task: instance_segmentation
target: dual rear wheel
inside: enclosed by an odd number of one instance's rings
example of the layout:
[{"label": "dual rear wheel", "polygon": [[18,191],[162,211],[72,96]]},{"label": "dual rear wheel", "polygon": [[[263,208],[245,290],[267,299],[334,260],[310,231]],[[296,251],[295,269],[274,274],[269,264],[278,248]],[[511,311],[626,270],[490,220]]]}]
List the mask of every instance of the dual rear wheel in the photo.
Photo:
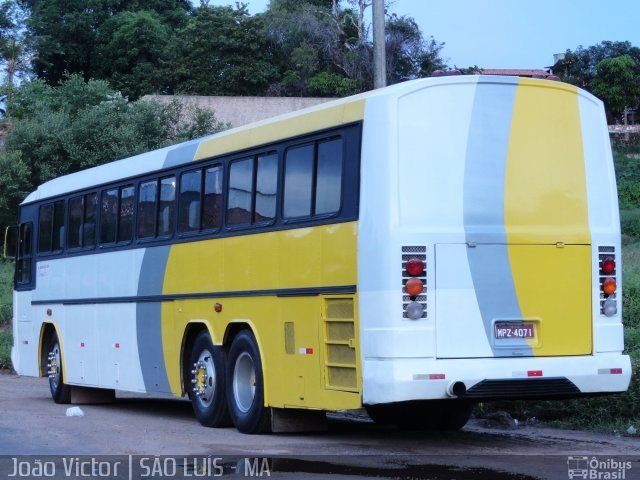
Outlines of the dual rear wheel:
[{"label": "dual rear wheel", "polygon": [[210,427],[228,426],[232,422],[241,433],[264,433],[270,429],[270,410],[264,404],[264,381],[259,350],[253,333],[248,330],[243,330],[236,335],[225,358],[225,353],[221,347],[214,346],[207,331],[200,332],[194,341],[191,353],[190,395],[195,414],[202,425]]}]

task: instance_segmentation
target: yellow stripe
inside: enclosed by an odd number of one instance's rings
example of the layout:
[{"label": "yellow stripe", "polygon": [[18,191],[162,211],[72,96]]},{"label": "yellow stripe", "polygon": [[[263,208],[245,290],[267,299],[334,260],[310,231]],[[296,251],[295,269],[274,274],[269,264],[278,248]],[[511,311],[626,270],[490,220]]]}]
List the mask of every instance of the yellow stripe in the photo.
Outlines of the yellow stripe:
[{"label": "yellow stripe", "polygon": [[516,93],[508,152],[505,183],[505,226],[509,243],[554,244],[558,242],[569,244],[590,244],[585,169],[577,91],[576,87],[532,80],[522,78]]},{"label": "yellow stripe", "polygon": [[365,95],[360,95],[351,100],[332,106],[320,109],[312,112],[289,116],[271,121],[267,121],[251,126],[232,130],[227,133],[223,133],[201,143],[198,148],[194,160],[198,160],[216,156],[277,141],[285,137],[292,137],[352,122],[359,121],[364,118]]},{"label": "yellow stripe", "polygon": [[[522,317],[536,322],[539,337],[531,343],[534,355],[572,355],[591,353],[591,255],[585,169],[577,89],[568,85],[525,79],[521,79],[516,93],[507,161],[505,184],[505,222],[511,267]],[[558,241],[567,244],[566,248],[556,248]]]}]

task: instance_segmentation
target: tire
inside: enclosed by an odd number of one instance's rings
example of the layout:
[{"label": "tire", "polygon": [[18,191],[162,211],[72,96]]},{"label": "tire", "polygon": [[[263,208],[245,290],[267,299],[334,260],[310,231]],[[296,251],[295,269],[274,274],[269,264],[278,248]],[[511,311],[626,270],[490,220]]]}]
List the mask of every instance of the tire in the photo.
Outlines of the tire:
[{"label": "tire", "polygon": [[224,355],[222,349],[213,345],[210,335],[207,331],[202,331],[197,336],[192,346],[189,361],[187,389],[190,389],[190,397],[194,413],[201,425],[208,427],[223,427],[231,425],[224,392],[225,386],[224,376],[225,378]]},{"label": "tire", "polygon": [[63,359],[57,332],[54,332],[49,342],[47,367],[48,369],[49,384],[52,397],[55,403],[62,404],[69,404],[71,399],[71,388],[64,383],[63,372]]},{"label": "tire", "polygon": [[446,430],[453,431],[461,429],[469,420],[474,406],[473,402],[461,400],[431,400],[429,401],[415,401],[386,404],[369,405],[365,406],[368,414],[375,423],[386,425],[393,424],[405,430]]},{"label": "tire", "polygon": [[455,431],[459,430],[464,427],[470,418],[476,403],[474,402],[463,400],[454,400],[447,402],[448,404],[445,409],[442,422],[440,428],[444,430]]},{"label": "tire", "polygon": [[232,421],[238,430],[243,433],[250,434],[266,433],[270,431],[271,409],[264,406],[264,380],[259,349],[253,333],[247,330],[242,330],[234,339],[229,350],[227,367],[226,388],[227,402]]}]

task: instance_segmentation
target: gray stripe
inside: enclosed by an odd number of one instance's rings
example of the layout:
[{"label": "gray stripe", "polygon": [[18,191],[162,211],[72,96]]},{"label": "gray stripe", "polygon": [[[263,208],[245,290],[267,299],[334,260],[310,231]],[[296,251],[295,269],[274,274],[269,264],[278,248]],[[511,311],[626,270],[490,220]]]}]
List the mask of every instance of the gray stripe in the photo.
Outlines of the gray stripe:
[{"label": "gray stripe", "polygon": [[163,168],[171,168],[171,167],[184,164],[193,160],[199,145],[203,139],[198,139],[178,146],[172,149],[168,152],[163,165]]},{"label": "gray stripe", "polygon": [[[136,325],[139,356],[146,391],[170,392],[170,388],[166,370],[163,351],[162,338],[161,303],[137,303],[136,308]],[[161,295],[170,248],[170,246],[146,248],[143,258],[139,280],[138,291],[139,296]]]},{"label": "gray stripe", "polygon": [[518,80],[508,79],[497,79],[492,83],[478,83],[471,119],[464,178],[464,193],[463,207],[466,242],[477,244],[477,248],[467,248],[467,256],[481,315],[488,341],[495,356],[532,356],[531,349],[525,340],[509,340],[507,345],[495,346],[493,324],[495,320],[517,320],[522,318],[511,270],[504,219],[504,200],[506,165],[513,109]]}]

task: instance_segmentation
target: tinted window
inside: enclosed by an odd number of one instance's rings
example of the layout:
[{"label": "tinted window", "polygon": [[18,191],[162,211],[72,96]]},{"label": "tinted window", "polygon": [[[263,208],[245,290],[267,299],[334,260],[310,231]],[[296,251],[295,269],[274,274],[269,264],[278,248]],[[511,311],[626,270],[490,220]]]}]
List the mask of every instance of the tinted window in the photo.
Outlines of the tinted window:
[{"label": "tinted window", "polygon": [[284,204],[283,213],[284,217],[294,217],[309,216],[311,212],[312,184],[313,180],[314,148],[313,144],[304,146],[292,148],[287,150],[285,160],[285,171]]},{"label": "tinted window", "polygon": [[47,252],[51,251],[52,247],[53,210],[53,204],[49,203],[40,207],[39,215],[38,234],[38,252]]},{"label": "tinted window", "polygon": [[137,213],[137,236],[140,238],[151,237],[155,236],[156,218],[157,194],[157,186],[158,182],[155,179],[154,181],[146,182],[140,184],[139,189]]},{"label": "tinted window", "polygon": [[256,184],[254,222],[266,221],[275,219],[276,212],[278,164],[278,159],[277,154],[274,153],[257,157],[257,175]]},{"label": "tinted window", "polygon": [[181,177],[179,204],[179,232],[185,232],[196,231],[200,229],[201,199],[200,200],[201,186],[201,170],[184,173]]},{"label": "tinted window", "polygon": [[97,201],[97,193],[92,193],[85,196],[85,214],[82,232],[82,243],[85,248],[94,247],[96,242],[96,223]]},{"label": "tinted window", "polygon": [[232,162],[230,166],[227,211],[227,223],[231,225],[246,224],[251,222],[253,179],[253,158]]},{"label": "tinted window", "polygon": [[81,240],[82,234],[82,227],[84,215],[84,197],[82,196],[70,199],[68,204],[69,212],[68,221],[69,219],[69,226],[67,240],[67,248],[77,248],[82,246]]},{"label": "tinted window", "polygon": [[220,228],[222,221],[222,184],[223,174],[222,166],[218,165],[205,170],[205,181],[203,203],[203,228],[207,229]]},{"label": "tinted window", "polygon": [[343,148],[341,139],[318,143],[318,151],[316,185],[315,214],[323,214],[337,212],[340,208],[341,200],[342,178],[342,154]]},{"label": "tinted window", "polygon": [[116,230],[118,206],[118,189],[113,189],[102,193],[101,206],[101,217],[100,240],[101,243],[111,243],[116,241]]},{"label": "tinted window", "polygon": [[134,186],[127,186],[120,189],[120,203],[118,227],[118,242],[124,242],[132,240],[133,228],[134,196]]},{"label": "tinted window", "polygon": [[158,235],[163,236],[172,235],[174,228],[175,206],[175,194],[176,180],[174,175],[170,177],[166,177],[160,180],[160,199],[158,213]]},{"label": "tinted window", "polygon": [[32,231],[32,222],[28,222],[20,225],[19,236],[19,240],[16,265],[16,280],[18,284],[26,284],[31,283],[31,267],[32,263],[31,259]]},{"label": "tinted window", "polygon": [[65,228],[64,224],[65,216],[65,201],[59,201],[54,203],[54,212],[53,235],[53,251],[57,251],[62,250],[64,243],[64,238]]}]

